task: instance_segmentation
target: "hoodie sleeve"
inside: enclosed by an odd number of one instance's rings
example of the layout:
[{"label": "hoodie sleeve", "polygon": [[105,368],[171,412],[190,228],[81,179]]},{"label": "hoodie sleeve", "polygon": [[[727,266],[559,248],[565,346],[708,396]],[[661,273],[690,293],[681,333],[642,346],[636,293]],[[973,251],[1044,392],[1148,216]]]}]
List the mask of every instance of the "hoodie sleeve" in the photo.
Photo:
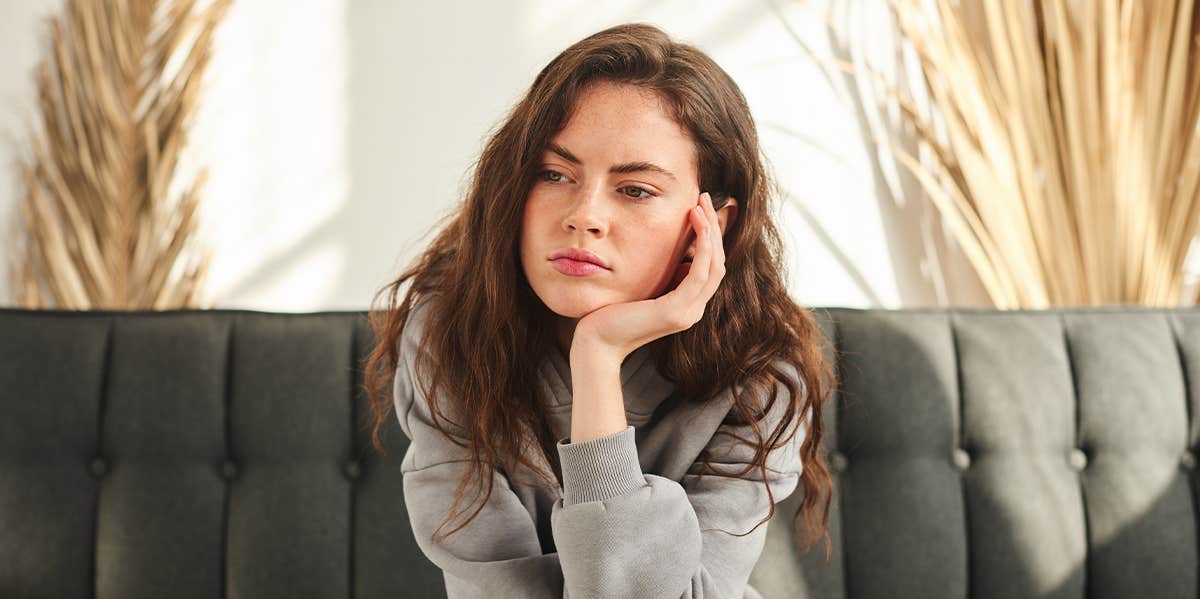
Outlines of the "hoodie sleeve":
[{"label": "hoodie sleeve", "polygon": [[[512,490],[504,474],[493,472],[491,496],[471,522],[445,539],[434,543],[433,533],[446,517],[461,479],[468,466],[468,450],[451,442],[433,426],[428,405],[412,385],[412,365],[405,355],[413,355],[415,336],[405,333],[394,385],[394,399],[397,417],[410,442],[401,465],[405,506],[417,544],[428,559],[444,572],[448,599],[503,598],[559,599],[566,597],[557,553],[543,554],[532,517]],[[471,501],[473,483],[469,483],[459,510],[467,509],[442,529],[443,534],[460,525],[478,506],[479,500]],[[465,442],[453,425],[440,418],[439,423],[461,441]]]},{"label": "hoodie sleeve", "polygon": [[[563,497],[554,504],[551,519],[566,590],[572,599],[620,597],[672,598],[741,598],[764,545],[768,522],[740,538],[767,515],[770,504],[761,473],[755,467],[740,476],[736,475],[753,459],[753,448],[723,433],[731,433],[751,441],[756,438],[751,425],[722,424],[706,447],[716,473],[708,469],[701,478],[702,464],[697,460],[680,481],[642,472],[635,443],[635,429],[631,426],[618,433],[578,443],[558,443],[563,473]],[[797,488],[802,470],[799,451],[811,420],[811,412],[802,420],[795,418],[783,436],[790,435],[798,419],[805,425],[785,444],[768,455],[766,483],[771,486],[774,504],[783,501]],[[778,426],[790,398],[786,387],[777,383],[778,400],[759,425],[765,436]],[[781,367],[793,375],[801,392],[806,388],[791,365]]]}]

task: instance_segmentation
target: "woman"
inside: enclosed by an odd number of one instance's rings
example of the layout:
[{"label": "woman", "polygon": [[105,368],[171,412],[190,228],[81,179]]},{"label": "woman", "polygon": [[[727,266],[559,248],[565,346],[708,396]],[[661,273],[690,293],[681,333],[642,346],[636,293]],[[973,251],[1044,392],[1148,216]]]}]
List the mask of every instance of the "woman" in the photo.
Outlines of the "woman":
[{"label": "woman", "polygon": [[[806,529],[805,551],[822,535],[830,555],[827,521],[832,489],[822,450],[822,407],[834,377],[819,348],[823,339],[810,313],[792,301],[782,280],[781,242],[771,219],[773,190],[745,99],[732,79],[704,53],[647,24],[625,24],[600,31],[567,48],[546,66],[485,146],[461,209],[414,265],[386,288],[387,309],[371,311],[377,344],[366,365],[366,382],[373,402],[375,447],[391,407],[410,441],[402,466],[405,501],[417,542],[428,558],[443,570],[449,597],[759,597],[748,581],[776,504],[800,488]],[[411,278],[411,286],[400,300],[400,286]]]}]

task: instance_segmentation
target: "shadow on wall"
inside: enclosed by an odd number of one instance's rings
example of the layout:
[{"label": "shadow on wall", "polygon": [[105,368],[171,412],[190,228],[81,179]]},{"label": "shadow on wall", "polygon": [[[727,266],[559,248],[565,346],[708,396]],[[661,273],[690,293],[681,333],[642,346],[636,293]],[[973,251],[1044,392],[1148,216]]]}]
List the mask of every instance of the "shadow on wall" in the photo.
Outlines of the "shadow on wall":
[{"label": "shadow on wall", "polygon": [[[523,66],[532,62],[511,34],[520,14],[501,3],[471,4],[471,23],[488,23],[489,27],[457,27],[445,21],[452,9],[427,3],[373,2],[345,2],[345,119],[343,129],[347,188],[344,200],[324,218],[287,242],[287,248],[257,263],[226,290],[227,297],[244,297],[297,264],[297,255],[319,248],[336,248],[338,266],[327,271],[331,278],[311,288],[312,303],[327,308],[364,309],[377,289],[389,282],[432,239],[435,221],[447,214],[460,197],[470,174],[464,167],[481,147],[485,131],[499,119],[507,103],[466,91],[476,88],[493,90],[526,85],[535,73],[526,73]],[[447,189],[441,181],[460,180],[460,189]],[[497,68],[480,69],[481,59],[495,64]],[[445,148],[471,148],[462,156]],[[279,107],[265,104],[260,110],[273,111]],[[474,82],[464,85],[464,73]],[[488,48],[486,57],[480,55],[480,48]],[[436,52],[437,60],[423,59]]]},{"label": "shadow on wall", "polygon": [[[927,198],[918,181],[880,144],[895,143],[917,156],[916,136],[908,132],[900,119],[889,115],[885,93],[871,90],[869,76],[857,77],[828,63],[819,63],[827,86],[837,93],[854,119],[871,172],[872,186],[877,204],[900,306],[993,306],[976,274],[957,244],[942,230],[940,214]],[[885,4],[870,5],[848,2],[809,2],[810,18],[823,19],[825,39],[815,41],[831,50],[827,55],[813,50],[775,0],[763,0],[788,35],[807,55],[849,63],[864,71],[869,65],[893,76],[892,84],[901,91],[924,83],[907,79],[903,54],[890,51],[891,64],[877,64],[878,53],[868,46],[868,23],[886,18],[890,40],[901,39]],[[830,253],[873,306],[885,305],[878,291],[798,198],[804,193],[790,192],[785,200],[797,209]],[[774,126],[775,130],[829,156],[837,156],[817,141],[798,132]]]}]

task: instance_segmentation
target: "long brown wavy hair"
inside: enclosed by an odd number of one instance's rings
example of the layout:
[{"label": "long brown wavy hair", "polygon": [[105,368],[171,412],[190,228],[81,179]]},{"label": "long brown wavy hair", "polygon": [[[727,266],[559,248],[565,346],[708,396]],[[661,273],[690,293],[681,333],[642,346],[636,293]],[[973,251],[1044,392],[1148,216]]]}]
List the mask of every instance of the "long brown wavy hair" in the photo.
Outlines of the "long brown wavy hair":
[{"label": "long brown wavy hair", "polygon": [[[460,505],[468,478],[487,490],[478,508],[449,535],[471,522],[490,496],[495,471],[515,472],[519,463],[544,477],[536,486],[557,489],[562,479],[554,438],[537,381],[538,358],[555,349],[551,312],[532,290],[520,266],[519,243],[524,203],[548,142],[565,124],[574,102],[589,83],[603,81],[636,85],[659,92],[677,122],[695,141],[701,190],[717,190],[740,201],[737,217],[725,233],[726,273],[699,322],[687,329],[655,340],[654,362],[687,401],[709,401],[722,389],[741,389],[725,422],[751,425],[757,436],[754,464],[765,482],[767,453],[786,444],[799,428],[780,440],[799,413],[811,419],[801,448],[803,500],[792,521],[804,514],[804,552],[823,537],[827,563],[832,547],[827,528],[833,489],[823,453],[822,407],[837,378],[822,354],[823,335],[810,312],[793,301],[787,290],[781,240],[771,216],[780,193],[761,153],[756,128],[745,99],[735,82],[708,55],[649,24],[631,23],[604,29],[570,46],[549,62],[491,135],[474,166],[474,176],[465,197],[426,250],[400,277],[375,293],[369,315],[377,343],[362,368],[374,418],[372,437],[375,448],[382,451],[378,432],[393,410],[391,387],[398,363],[401,335],[414,303],[431,300],[420,346],[424,360],[419,377],[432,405],[444,389],[453,413],[468,415],[454,423],[468,442],[457,441],[439,424],[438,406],[429,405],[436,428],[473,456],[455,494],[454,507]],[[770,411],[776,395],[762,408],[756,400],[780,385],[787,387],[789,406],[782,423],[765,437],[757,423]],[[553,467],[553,478],[526,456],[532,451]],[[775,514],[774,499],[767,485],[771,506],[763,524]],[[400,287],[411,278],[411,286],[400,300]],[[791,377],[779,363],[796,367]],[[705,467],[712,468],[707,455],[700,454]]]}]

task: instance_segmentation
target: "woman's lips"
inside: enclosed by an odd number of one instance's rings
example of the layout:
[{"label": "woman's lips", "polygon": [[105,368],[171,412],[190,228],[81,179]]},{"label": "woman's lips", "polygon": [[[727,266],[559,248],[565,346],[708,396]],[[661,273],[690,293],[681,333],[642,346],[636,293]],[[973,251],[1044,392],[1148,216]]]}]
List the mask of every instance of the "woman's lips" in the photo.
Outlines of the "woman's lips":
[{"label": "woman's lips", "polygon": [[596,264],[589,262],[573,260],[568,258],[559,258],[551,261],[554,268],[561,273],[571,276],[587,276],[608,270]]}]

